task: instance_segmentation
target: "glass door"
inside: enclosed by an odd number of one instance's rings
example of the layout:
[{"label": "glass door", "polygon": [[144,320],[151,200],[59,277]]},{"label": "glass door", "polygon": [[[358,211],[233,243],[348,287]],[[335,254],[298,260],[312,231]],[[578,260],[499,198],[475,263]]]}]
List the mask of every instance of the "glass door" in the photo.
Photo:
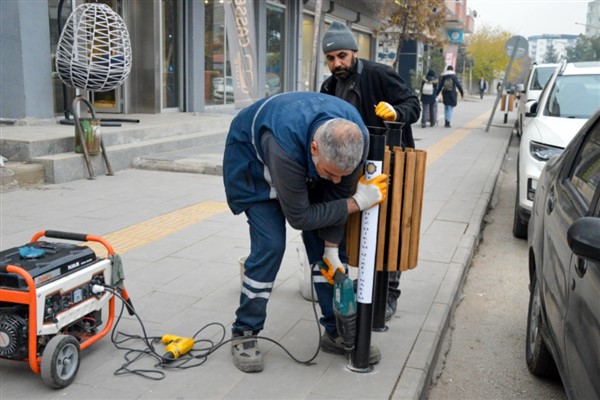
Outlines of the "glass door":
[{"label": "glass door", "polygon": [[227,50],[227,41],[224,14],[224,6],[222,0],[205,0],[205,67],[205,101],[206,105],[225,105],[234,103],[233,84]]},{"label": "glass door", "polygon": [[180,105],[180,61],[180,38],[178,22],[180,14],[179,6],[180,2],[176,0],[162,0],[162,25],[161,34],[162,38],[161,42],[162,52],[162,109],[171,109],[178,110]]},{"label": "glass door", "polygon": [[[102,92],[88,92],[88,97],[97,112],[112,113],[123,113],[122,85],[113,90]],[[122,17],[122,0],[90,0],[86,3],[99,3],[106,4]]]}]

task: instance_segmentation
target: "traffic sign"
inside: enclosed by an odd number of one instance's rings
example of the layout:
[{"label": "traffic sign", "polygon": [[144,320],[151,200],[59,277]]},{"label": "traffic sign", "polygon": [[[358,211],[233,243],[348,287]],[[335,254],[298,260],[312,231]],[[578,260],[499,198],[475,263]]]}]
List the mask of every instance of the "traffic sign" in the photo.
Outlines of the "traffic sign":
[{"label": "traffic sign", "polygon": [[522,36],[512,36],[506,43],[505,46],[505,54],[509,57],[513,57],[513,51],[514,53],[514,58],[518,59],[526,55],[528,51],[528,43],[527,39]]}]

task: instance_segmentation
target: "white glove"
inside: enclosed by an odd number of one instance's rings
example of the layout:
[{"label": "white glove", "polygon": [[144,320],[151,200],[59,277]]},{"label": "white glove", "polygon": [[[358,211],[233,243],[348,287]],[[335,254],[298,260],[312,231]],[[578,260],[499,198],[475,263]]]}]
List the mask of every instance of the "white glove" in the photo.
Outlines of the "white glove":
[{"label": "white glove", "polygon": [[334,284],[334,276],[337,270],[339,270],[343,273],[345,273],[344,267],[339,257],[339,251],[338,247],[325,247],[323,256],[323,260],[327,267],[327,270],[321,268],[321,274],[327,279],[330,284]]},{"label": "white glove", "polygon": [[353,197],[360,210],[363,211],[371,207],[384,201],[387,196],[388,186],[388,175],[384,174],[380,174],[367,182],[364,175],[360,178],[357,185],[357,189]]}]

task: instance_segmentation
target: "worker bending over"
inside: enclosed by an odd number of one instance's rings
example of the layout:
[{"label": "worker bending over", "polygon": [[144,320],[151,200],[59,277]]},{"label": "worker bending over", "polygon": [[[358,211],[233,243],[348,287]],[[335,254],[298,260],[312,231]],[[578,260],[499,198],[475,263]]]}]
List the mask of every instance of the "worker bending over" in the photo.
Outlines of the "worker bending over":
[{"label": "worker bending over", "polygon": [[[341,258],[347,262],[344,252],[339,252],[348,215],[367,209],[384,200],[387,194],[387,175],[382,174],[369,181],[360,180],[353,195],[353,188],[361,173],[361,165],[368,152],[368,132],[355,108],[349,103],[330,95],[307,92],[291,92],[268,97],[242,110],[233,120],[227,137],[223,165],[223,175],[228,205],[234,214],[245,213],[250,227],[250,253],[245,262],[240,302],[232,328],[232,352],[236,367],[245,372],[263,371],[263,359],[255,336],[263,329],[266,317],[266,309],[285,250],[286,242],[286,221],[294,228],[302,231],[310,264],[323,260],[331,266],[326,278],[331,281],[336,270],[346,270]],[[332,286],[326,281],[314,285],[322,312],[321,324],[326,328],[320,342],[321,350],[331,353],[345,354],[344,346],[337,332],[332,305]],[[381,359],[380,351],[372,345],[369,361],[372,365]],[[318,235],[304,235],[315,230]]]}]

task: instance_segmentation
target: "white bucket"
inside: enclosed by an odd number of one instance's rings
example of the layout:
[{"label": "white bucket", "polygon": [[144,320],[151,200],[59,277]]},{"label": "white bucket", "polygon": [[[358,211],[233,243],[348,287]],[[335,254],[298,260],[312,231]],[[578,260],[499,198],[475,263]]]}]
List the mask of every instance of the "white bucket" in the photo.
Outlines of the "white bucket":
[{"label": "white bucket", "polygon": [[297,247],[298,265],[298,269],[297,273],[299,284],[299,289],[302,295],[306,300],[311,301],[317,301],[317,295],[315,291],[313,299],[311,288],[311,277],[312,273],[310,264],[303,244],[299,244]]},{"label": "white bucket", "polygon": [[240,283],[242,286],[244,277],[245,270],[244,265],[247,258],[247,256],[243,256],[238,258],[239,267],[240,271]]}]

